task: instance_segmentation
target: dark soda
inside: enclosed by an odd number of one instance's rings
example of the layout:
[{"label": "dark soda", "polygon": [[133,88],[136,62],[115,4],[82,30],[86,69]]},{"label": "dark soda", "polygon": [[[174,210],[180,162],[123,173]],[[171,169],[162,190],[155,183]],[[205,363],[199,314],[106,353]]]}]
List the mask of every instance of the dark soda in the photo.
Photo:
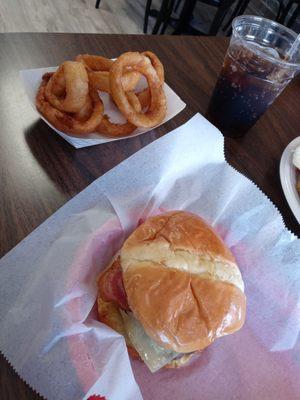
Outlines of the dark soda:
[{"label": "dark soda", "polygon": [[263,59],[255,53],[256,49],[252,43],[253,49],[243,47],[239,44],[233,45],[229,48],[225,58],[223,66],[214,90],[208,109],[207,116],[210,121],[221,130],[224,135],[231,136],[241,136],[250,129],[280,93],[286,85],[287,76],[281,71],[271,62]]}]

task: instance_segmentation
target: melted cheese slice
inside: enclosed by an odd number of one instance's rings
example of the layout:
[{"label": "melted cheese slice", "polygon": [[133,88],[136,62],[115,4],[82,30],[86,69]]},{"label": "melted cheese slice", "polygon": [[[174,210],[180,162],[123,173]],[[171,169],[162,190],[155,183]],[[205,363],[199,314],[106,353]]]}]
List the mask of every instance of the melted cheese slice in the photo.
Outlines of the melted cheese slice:
[{"label": "melted cheese slice", "polygon": [[132,312],[127,313],[121,310],[120,310],[126,331],[129,338],[132,344],[139,354],[142,359],[150,370],[151,372],[155,372],[161,368],[180,355],[180,353],[165,349],[154,342],[146,333],[144,329],[137,319],[134,317]]}]

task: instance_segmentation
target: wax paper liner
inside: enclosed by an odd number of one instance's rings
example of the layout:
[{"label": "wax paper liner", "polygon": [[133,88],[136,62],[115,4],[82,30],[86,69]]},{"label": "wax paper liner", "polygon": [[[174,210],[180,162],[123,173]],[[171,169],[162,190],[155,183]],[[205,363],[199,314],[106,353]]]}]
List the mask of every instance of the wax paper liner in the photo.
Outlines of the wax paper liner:
[{"label": "wax paper liner", "polygon": [[[22,378],[48,399],[85,399],[94,394],[105,396],[107,400],[141,399],[141,392],[144,399],[298,399],[300,393],[299,312],[300,274],[299,270],[300,248],[299,240],[285,228],[280,213],[266,196],[250,181],[225,163],[223,136],[200,115],[195,115],[189,122],[143,149],[97,180],[59,210],[0,261],[0,317],[2,322],[0,333],[0,348]],[[238,333],[220,339],[180,370],[163,369],[152,375],[140,361],[129,361],[123,338],[95,320],[96,277],[140,220],[160,210],[185,209],[200,215],[215,227],[235,255],[245,281],[245,291],[248,299],[246,324]]]},{"label": "wax paper liner", "polygon": [[[43,75],[47,72],[54,72],[58,67],[48,67],[46,68],[30,69],[20,71],[20,76],[22,80],[26,93],[33,108],[39,115],[54,131],[75,148],[79,148],[106,143],[113,141],[131,138],[147,132],[163,124],[172,118],[184,109],[186,105],[172,89],[165,83],[164,88],[167,101],[167,112],[163,122],[152,128],[137,128],[130,136],[116,137],[109,137],[96,133],[87,134],[85,137],[77,137],[73,135],[67,134],[58,130],[53,126],[36,110],[35,101],[36,94]],[[108,94],[103,92],[98,92],[103,102],[105,113],[108,115],[112,122],[119,123],[124,123],[126,121],[113,102]],[[141,90],[147,86],[146,81],[143,76],[137,86],[137,91]]]}]

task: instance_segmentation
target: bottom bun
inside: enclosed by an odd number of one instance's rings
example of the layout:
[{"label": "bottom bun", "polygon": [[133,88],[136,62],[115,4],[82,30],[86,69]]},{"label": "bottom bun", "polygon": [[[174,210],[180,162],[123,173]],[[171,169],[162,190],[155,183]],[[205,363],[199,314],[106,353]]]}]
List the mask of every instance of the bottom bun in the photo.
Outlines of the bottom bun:
[{"label": "bottom bun", "polygon": [[[112,302],[107,302],[102,299],[98,293],[97,303],[98,311],[98,315],[99,321],[105,324],[122,335],[124,336],[129,354],[131,358],[136,359],[142,361],[140,356],[133,346],[126,332],[123,322],[122,317],[117,306]],[[172,360],[169,364],[165,365],[165,368],[179,368],[183,366],[190,360],[194,353],[189,354],[184,354],[179,358]]]}]

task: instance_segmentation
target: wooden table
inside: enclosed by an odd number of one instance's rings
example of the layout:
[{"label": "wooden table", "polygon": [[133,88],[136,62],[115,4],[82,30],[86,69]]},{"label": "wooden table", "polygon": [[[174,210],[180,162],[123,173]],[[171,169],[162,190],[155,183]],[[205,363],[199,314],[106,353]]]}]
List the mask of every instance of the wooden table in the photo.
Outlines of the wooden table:
[{"label": "wooden table", "polygon": [[[205,113],[212,90],[228,44],[228,38],[156,36],[132,36],[81,34],[13,34],[1,34],[0,59],[0,152],[0,257],[5,254],[55,211],[94,180],[144,146],[188,120],[196,112]],[[72,59],[79,53],[98,53],[112,58],[129,49],[134,50],[150,49],[156,52],[165,65],[167,82],[188,105],[183,112],[161,127],[141,136],[127,140],[76,150],[59,137],[40,119],[29,103],[17,72],[22,69],[57,65],[67,59]],[[280,210],[289,229],[299,235],[300,229],[287,204],[282,191],[279,178],[279,160],[286,145],[300,133],[300,80],[295,80],[286,90],[249,133],[243,139],[225,139],[227,160],[237,169],[255,182],[270,198]],[[0,360],[0,398],[7,400],[41,399],[16,374],[2,356]]]}]

